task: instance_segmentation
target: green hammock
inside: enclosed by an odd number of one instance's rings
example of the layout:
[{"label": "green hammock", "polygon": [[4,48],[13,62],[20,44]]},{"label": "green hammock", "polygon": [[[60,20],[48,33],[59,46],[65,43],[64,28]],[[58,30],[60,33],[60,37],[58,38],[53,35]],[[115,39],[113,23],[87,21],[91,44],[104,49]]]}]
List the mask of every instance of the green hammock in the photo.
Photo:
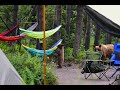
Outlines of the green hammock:
[{"label": "green hammock", "polygon": [[[36,31],[31,31],[23,29],[20,28],[21,31],[26,35],[33,38],[43,39],[44,38],[44,34],[43,31],[38,32]],[[59,26],[51,30],[49,30],[45,32],[46,34],[46,38],[52,35],[58,31],[60,29],[61,25],[59,25]]]},{"label": "green hammock", "polygon": [[[35,56],[38,55],[36,56],[43,57],[44,55],[44,50],[40,50],[33,48],[31,48],[22,44],[22,45],[26,51],[28,51],[31,55]],[[53,53],[55,49],[56,50],[59,44],[60,45],[62,43],[62,39],[61,39],[57,41],[52,47],[47,50],[46,49],[46,54],[47,56]]]}]

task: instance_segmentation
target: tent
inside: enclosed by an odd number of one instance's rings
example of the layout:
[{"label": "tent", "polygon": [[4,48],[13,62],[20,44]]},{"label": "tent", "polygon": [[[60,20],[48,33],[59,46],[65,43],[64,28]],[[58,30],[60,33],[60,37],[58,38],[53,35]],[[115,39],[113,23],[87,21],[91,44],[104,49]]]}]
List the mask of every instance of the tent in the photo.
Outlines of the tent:
[{"label": "tent", "polygon": [[84,11],[85,11],[87,15],[91,17],[93,21],[95,21],[96,24],[106,32],[116,37],[120,37],[120,14],[119,9],[120,11],[120,5],[85,5],[84,7],[83,5]]},{"label": "tent", "polygon": [[0,61],[0,85],[21,85],[26,84],[24,82],[16,70],[10,62],[6,56],[2,51],[1,49],[0,52],[0,58],[1,56]]}]

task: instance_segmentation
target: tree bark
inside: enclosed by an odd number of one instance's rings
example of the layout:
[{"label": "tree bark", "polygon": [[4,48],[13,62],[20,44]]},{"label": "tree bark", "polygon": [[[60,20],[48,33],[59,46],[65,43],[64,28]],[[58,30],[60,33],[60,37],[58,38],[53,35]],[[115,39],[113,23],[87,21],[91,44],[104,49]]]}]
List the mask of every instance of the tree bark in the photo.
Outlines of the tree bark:
[{"label": "tree bark", "polygon": [[111,44],[112,38],[112,36],[108,33],[106,33],[106,44]]},{"label": "tree bark", "polygon": [[[38,17],[37,15],[38,19],[38,24],[37,31],[42,31],[43,29],[43,22],[42,19],[43,18],[42,14],[43,16],[42,11],[43,10],[42,5],[38,5]],[[43,49],[43,42],[42,44],[43,41],[40,42],[39,38],[38,40],[37,38],[36,45],[36,49]]]},{"label": "tree bark", "polygon": [[83,27],[82,29],[83,24],[82,26],[83,21],[82,23],[83,17],[82,16],[83,10],[83,6],[81,5],[77,5],[77,15],[76,22],[76,26],[75,39],[73,45],[73,52],[74,58],[76,56],[80,49],[81,39],[81,35],[82,31]]},{"label": "tree bark", "polygon": [[69,39],[70,33],[70,24],[71,12],[71,5],[66,5],[66,11],[67,9],[66,13],[67,11],[66,16],[66,31]]},{"label": "tree bark", "polygon": [[[35,9],[36,6],[35,5],[31,5],[31,11],[32,9],[31,15],[32,21],[32,26],[34,23],[33,22],[36,22],[35,15],[36,17],[36,7]],[[36,29],[35,30],[36,32]]]},{"label": "tree bark", "polygon": [[101,31],[100,33],[100,28],[96,23],[95,28],[95,36],[94,43],[94,47],[98,45],[99,45],[100,35]]},{"label": "tree bark", "polygon": [[[31,22],[32,20],[31,27],[34,23],[35,22],[37,21],[35,17],[36,17],[37,14],[35,13],[37,13],[36,8],[37,5],[31,5],[31,11],[32,9],[31,16]],[[31,46],[32,42],[31,41],[35,40],[32,38],[30,38],[30,41],[29,43]],[[37,31],[36,27],[34,30],[35,31]],[[37,43],[39,41],[38,39]]]},{"label": "tree bark", "polygon": [[[57,26],[61,25],[61,12],[62,6],[60,5],[56,5],[56,26]],[[56,38],[58,41],[61,37],[61,31],[60,30],[56,32]]]},{"label": "tree bark", "polygon": [[90,22],[90,18],[87,14],[87,23],[86,27],[85,40],[85,50],[88,50],[90,45],[90,29],[91,31]]},{"label": "tree bark", "polygon": [[[13,25],[14,27],[17,23],[17,18],[18,20],[17,16],[18,10],[18,5],[14,5],[13,10]],[[13,35],[15,35],[19,34],[19,31],[17,26],[13,32]]]}]

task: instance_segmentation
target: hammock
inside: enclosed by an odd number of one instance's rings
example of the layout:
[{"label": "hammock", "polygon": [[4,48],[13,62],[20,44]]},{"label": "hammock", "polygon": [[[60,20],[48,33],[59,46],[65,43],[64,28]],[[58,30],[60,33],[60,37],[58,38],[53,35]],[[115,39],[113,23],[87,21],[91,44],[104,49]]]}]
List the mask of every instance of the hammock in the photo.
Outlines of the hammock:
[{"label": "hammock", "polygon": [[[23,29],[20,28],[21,31],[26,35],[33,38],[37,38],[41,39],[45,37],[44,36],[43,31],[39,32],[35,31],[30,31]],[[46,38],[52,35],[60,29],[61,25],[59,25],[59,26],[51,30],[46,31]]]},{"label": "hammock", "polygon": [[[26,51],[28,51],[31,55],[36,56],[36,55],[40,57],[43,56],[44,56],[44,50],[40,50],[32,48],[29,47],[22,44],[22,45]],[[56,48],[57,50],[57,46],[61,44],[62,40],[61,38],[60,40],[55,43],[50,49],[46,50],[46,55],[49,55],[53,53]]]},{"label": "hammock", "polygon": [[11,29],[4,32],[0,34],[0,36],[4,36],[14,30],[14,29],[21,23],[17,24],[12,28]]},{"label": "hammock", "polygon": [[[14,41],[19,40],[25,37],[25,36],[22,32],[20,35],[14,36],[0,36],[0,41]],[[36,23],[32,25],[32,26],[28,28],[28,30],[32,30],[31,31],[35,29],[38,24],[37,21]]]},{"label": "hammock", "polygon": [[54,50],[58,48],[56,47],[62,43],[62,39],[59,40],[49,49]]},{"label": "hammock", "polygon": [[[36,23],[32,25],[32,26],[27,29],[27,30],[32,31],[37,27],[38,23],[37,21]],[[20,36],[22,35],[26,35],[23,33],[21,33]]]},{"label": "hammock", "polygon": [[0,41],[15,41],[25,37],[26,36],[21,36],[17,35],[19,36],[0,36]]}]

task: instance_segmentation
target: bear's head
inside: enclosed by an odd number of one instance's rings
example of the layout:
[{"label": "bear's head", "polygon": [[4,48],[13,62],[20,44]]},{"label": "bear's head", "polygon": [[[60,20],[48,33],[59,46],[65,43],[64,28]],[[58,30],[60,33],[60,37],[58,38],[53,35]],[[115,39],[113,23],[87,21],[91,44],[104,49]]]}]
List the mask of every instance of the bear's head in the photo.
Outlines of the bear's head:
[{"label": "bear's head", "polygon": [[101,46],[101,44],[97,46],[95,46],[95,51],[101,51],[102,44]]}]

